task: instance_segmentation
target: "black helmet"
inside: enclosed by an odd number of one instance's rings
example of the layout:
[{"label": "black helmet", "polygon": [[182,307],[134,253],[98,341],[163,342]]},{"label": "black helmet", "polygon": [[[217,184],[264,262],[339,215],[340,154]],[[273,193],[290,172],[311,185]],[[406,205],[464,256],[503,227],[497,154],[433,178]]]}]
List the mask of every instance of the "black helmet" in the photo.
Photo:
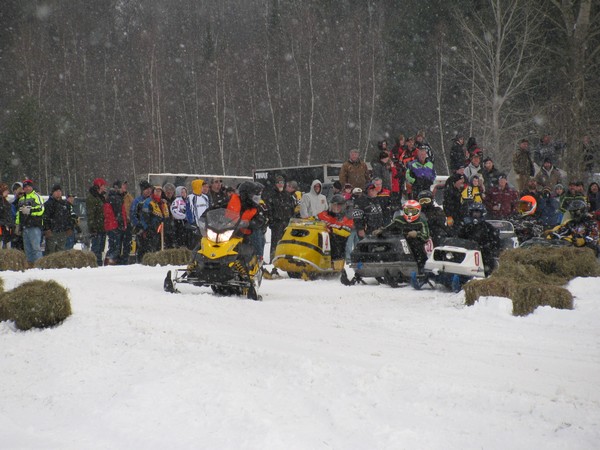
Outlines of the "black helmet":
[{"label": "black helmet", "polygon": [[259,205],[261,198],[261,193],[263,189],[263,185],[259,183],[248,181],[239,184],[238,190],[242,203],[249,204],[247,205],[253,204],[257,206]]},{"label": "black helmet", "polygon": [[432,203],[433,199],[433,193],[429,190],[423,190],[418,193],[418,200],[421,205],[429,204]]},{"label": "black helmet", "polygon": [[330,204],[339,204],[344,205],[346,202],[346,200],[343,195],[337,194],[331,198]]},{"label": "black helmet", "polygon": [[468,211],[473,223],[476,224],[483,220],[483,217],[486,212],[485,206],[481,203],[477,202],[474,202],[469,205]]},{"label": "black helmet", "polygon": [[572,219],[576,220],[580,220],[586,216],[588,208],[586,202],[580,199],[575,199],[568,204],[567,210],[570,214]]}]

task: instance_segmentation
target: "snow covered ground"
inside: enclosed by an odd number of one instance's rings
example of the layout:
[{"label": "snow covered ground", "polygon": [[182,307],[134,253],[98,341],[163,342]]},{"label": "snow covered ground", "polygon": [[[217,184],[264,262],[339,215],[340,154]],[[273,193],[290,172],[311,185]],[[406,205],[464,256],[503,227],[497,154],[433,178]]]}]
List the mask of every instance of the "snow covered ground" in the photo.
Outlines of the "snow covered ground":
[{"label": "snow covered ground", "polygon": [[264,302],[213,296],[209,289],[180,285],[181,295],[163,293],[162,284],[166,269],[136,266],[73,270],[31,270],[24,273],[1,272],[8,290],[29,279],[53,279],[70,289],[73,315],[57,328],[19,332],[8,322],[0,323],[0,447],[7,449],[162,449],[167,448],[258,449],[598,449],[600,437],[600,279],[576,279],[568,286],[577,299],[573,312],[542,307],[529,317],[512,317],[510,300],[488,297],[473,307],[465,307],[463,294],[372,285],[345,287],[335,281],[265,280],[260,290]]}]

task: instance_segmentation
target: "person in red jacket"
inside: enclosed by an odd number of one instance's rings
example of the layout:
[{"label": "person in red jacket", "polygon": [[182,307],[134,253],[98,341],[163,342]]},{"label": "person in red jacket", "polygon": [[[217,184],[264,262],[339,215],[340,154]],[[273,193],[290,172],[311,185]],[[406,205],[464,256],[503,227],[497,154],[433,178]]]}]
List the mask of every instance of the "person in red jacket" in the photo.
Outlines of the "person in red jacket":
[{"label": "person in red jacket", "polygon": [[[104,265],[109,265],[126,264],[127,262],[123,256],[123,244],[128,225],[127,216],[127,210],[124,201],[124,196],[126,192],[123,187],[123,183],[119,181],[114,181],[112,189],[108,192],[107,201],[103,206],[104,210],[104,227],[108,237],[108,250],[104,261]],[[129,249],[125,254],[129,255]]]},{"label": "person in red jacket", "polygon": [[329,207],[329,209],[318,214],[318,219],[326,223],[329,231],[331,246],[331,256],[332,260],[344,259],[346,242],[351,232],[354,225],[353,220],[347,217],[344,212],[346,201],[342,195],[337,194],[332,197]]}]

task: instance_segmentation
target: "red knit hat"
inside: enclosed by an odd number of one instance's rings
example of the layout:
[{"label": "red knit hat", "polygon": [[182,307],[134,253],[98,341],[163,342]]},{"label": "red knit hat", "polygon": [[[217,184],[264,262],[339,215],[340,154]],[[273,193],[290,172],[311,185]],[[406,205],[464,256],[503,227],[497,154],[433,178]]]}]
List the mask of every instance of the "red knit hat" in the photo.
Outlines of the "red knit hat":
[{"label": "red knit hat", "polygon": [[103,186],[107,186],[109,184],[102,178],[96,178],[95,180],[94,178],[93,184],[94,186],[99,187]]}]

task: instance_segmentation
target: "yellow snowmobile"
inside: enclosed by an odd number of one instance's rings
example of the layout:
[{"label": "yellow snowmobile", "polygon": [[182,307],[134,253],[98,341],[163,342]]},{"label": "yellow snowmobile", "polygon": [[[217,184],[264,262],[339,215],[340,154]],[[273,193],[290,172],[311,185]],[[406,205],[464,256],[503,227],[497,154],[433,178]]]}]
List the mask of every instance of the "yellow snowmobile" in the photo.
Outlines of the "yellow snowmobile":
[{"label": "yellow snowmobile", "polygon": [[178,292],[175,284],[186,283],[198,286],[210,286],[214,294],[226,296],[235,295],[245,296],[253,300],[262,300],[257,291],[262,279],[262,263],[257,257],[251,245],[243,242],[243,235],[239,229],[247,225],[238,214],[224,208],[207,211],[205,224],[201,230],[203,235],[200,245],[196,250],[190,263],[185,269],[178,269],[173,278],[170,270],[164,281],[164,290],[171,293]]},{"label": "yellow snowmobile", "polygon": [[292,218],[285,230],[282,238],[277,244],[274,257],[272,262],[275,268],[287,272],[290,278],[314,279],[320,276],[335,275],[340,274],[344,267],[344,259],[332,260],[330,236],[327,223],[313,218],[305,219]]}]

